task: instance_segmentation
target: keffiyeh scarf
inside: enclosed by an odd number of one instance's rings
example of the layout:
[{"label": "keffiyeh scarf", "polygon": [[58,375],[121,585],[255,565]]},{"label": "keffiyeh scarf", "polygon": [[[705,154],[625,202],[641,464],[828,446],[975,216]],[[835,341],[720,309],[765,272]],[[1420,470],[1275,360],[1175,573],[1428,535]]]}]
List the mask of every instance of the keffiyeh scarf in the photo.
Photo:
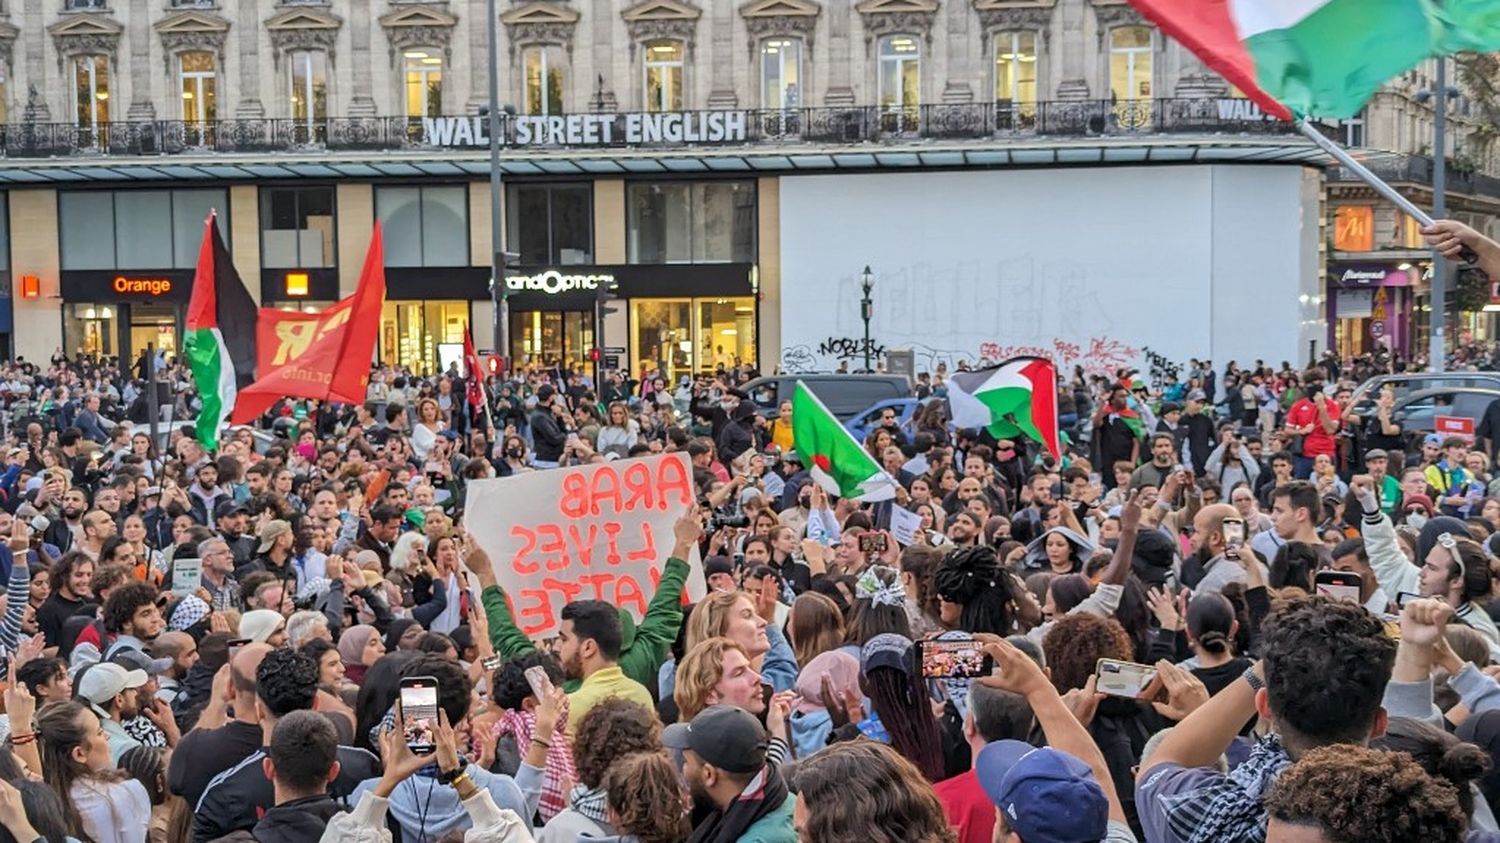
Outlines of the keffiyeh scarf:
[{"label": "keffiyeh scarf", "polygon": [[[573,758],[563,733],[560,729],[547,739],[550,745],[547,751],[543,783],[539,804],[539,814],[545,823],[568,806],[563,788],[564,781],[576,781],[577,777]],[[532,712],[505,710],[493,727],[492,740],[498,741],[502,737],[508,735],[513,737],[520,753],[524,757],[535,730],[535,716]]]},{"label": "keffiyeh scarf", "polygon": [[1264,793],[1291,761],[1277,736],[1271,734],[1255,746],[1246,760],[1225,777],[1196,790],[1163,799],[1168,826],[1176,838],[1191,843],[1212,843],[1231,840],[1246,843],[1265,843],[1267,814],[1261,804]]}]

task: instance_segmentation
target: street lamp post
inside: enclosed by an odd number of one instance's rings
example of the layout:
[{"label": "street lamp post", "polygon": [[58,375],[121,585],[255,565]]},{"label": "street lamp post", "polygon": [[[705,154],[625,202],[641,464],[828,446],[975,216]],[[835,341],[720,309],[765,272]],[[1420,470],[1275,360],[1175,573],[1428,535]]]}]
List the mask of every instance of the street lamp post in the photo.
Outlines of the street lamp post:
[{"label": "street lamp post", "polygon": [[493,353],[507,361],[507,369],[514,367],[514,361],[509,361],[510,349],[508,338],[508,295],[504,277],[505,265],[503,244],[500,157],[501,125],[499,103],[498,62],[498,22],[496,0],[488,0],[488,117],[490,164],[492,280],[491,279]]},{"label": "street lamp post", "polygon": [[861,278],[861,287],[863,295],[861,302],[861,309],[864,332],[863,346],[864,368],[867,373],[871,371],[871,348],[870,325],[873,313],[873,302],[871,298],[873,286],[873,274],[868,264],[864,269]]},{"label": "street lamp post", "polygon": [[[1433,218],[1438,219],[1446,218],[1446,157],[1447,109],[1449,97],[1457,94],[1457,90],[1450,90],[1447,84],[1447,64],[1445,58],[1436,58],[1435,92],[1422,91],[1417,94],[1418,101],[1425,100],[1424,94],[1432,98],[1434,107],[1433,204]],[[1430,372],[1444,371],[1446,360],[1446,339],[1447,289],[1449,277],[1448,261],[1434,250],[1432,270],[1429,363]]]}]

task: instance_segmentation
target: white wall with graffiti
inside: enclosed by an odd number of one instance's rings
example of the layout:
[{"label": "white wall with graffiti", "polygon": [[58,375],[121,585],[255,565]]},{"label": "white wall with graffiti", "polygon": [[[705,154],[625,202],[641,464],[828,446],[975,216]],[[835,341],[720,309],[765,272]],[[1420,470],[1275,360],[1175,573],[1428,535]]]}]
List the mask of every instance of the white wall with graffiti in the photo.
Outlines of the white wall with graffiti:
[{"label": "white wall with graffiti", "polygon": [[1096,371],[1207,357],[1216,363],[1300,360],[1324,330],[1317,314],[1320,174],[1298,166],[1147,166],[1129,167],[784,177],[780,185],[782,369],[789,371],[833,370],[845,359],[855,369],[863,362],[860,273],[868,263],[874,274],[871,344],[878,356],[888,350],[912,348],[917,371],[1030,353]]}]

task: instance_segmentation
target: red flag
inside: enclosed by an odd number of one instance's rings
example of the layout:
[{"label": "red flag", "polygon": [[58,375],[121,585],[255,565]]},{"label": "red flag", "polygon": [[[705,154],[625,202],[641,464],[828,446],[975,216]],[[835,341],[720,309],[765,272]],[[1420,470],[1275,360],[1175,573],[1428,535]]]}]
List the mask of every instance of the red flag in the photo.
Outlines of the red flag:
[{"label": "red flag", "polygon": [[243,424],[259,416],[282,397],[300,397],[349,403],[364,402],[386,289],[381,228],[377,222],[356,291],[321,313],[313,314],[266,309],[260,310],[258,351],[260,379],[241,391],[231,421]]},{"label": "red flag", "polygon": [[473,342],[471,333],[466,324],[464,336],[464,352],[465,366],[468,373],[467,396],[468,403],[472,406],[479,407],[485,404],[483,385],[484,372]]}]

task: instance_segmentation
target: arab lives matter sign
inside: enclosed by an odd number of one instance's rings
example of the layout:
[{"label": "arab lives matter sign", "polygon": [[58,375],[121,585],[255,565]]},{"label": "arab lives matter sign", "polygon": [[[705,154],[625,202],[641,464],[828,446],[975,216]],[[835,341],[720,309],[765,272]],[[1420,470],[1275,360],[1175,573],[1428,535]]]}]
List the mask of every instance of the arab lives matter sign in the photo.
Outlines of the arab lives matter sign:
[{"label": "arab lives matter sign", "polygon": [[[598,599],[628,610],[640,621],[660,579],[661,570],[674,545],[674,522],[695,507],[691,468],[684,452],[562,469],[550,469],[469,483],[464,528],[491,559],[498,584],[506,591],[517,625],[532,639],[556,635],[563,606],[574,599]],[[707,593],[701,568],[694,557],[686,591],[694,602]]]}]

